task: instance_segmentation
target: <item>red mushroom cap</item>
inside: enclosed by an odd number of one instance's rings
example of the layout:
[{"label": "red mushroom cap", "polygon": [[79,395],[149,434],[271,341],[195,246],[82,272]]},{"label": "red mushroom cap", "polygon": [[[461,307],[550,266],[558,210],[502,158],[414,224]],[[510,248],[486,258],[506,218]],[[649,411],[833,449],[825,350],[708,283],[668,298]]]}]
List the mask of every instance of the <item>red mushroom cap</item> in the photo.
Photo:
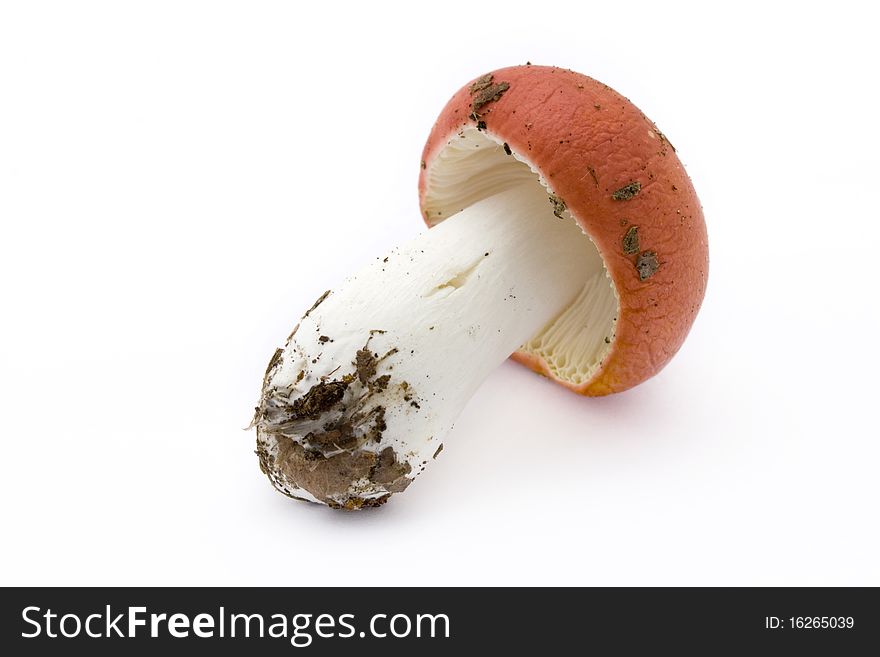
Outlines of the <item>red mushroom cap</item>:
[{"label": "red mushroom cap", "polygon": [[[552,67],[528,65],[500,69],[476,79],[458,91],[442,111],[424,147],[419,185],[420,204],[429,226],[459,209],[446,203],[449,176],[442,157],[445,150],[467,131],[476,129],[530,166],[548,188],[553,202],[569,212],[597,247],[617,291],[619,310],[612,344],[589,380],[576,383],[557,377],[542,357],[519,350],[512,358],[583,395],[602,395],[625,390],[658,373],[682,345],[703,300],[708,274],[707,232],[698,197],[671,143],[636,106],[608,86],[573,71]],[[454,184],[470,184],[464,178]]]}]

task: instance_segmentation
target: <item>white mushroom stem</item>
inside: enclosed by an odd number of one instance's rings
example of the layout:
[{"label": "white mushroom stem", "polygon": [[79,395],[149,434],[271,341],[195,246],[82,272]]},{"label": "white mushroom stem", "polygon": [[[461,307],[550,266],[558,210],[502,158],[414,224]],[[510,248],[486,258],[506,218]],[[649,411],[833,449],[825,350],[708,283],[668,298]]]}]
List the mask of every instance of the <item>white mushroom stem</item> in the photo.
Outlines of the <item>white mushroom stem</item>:
[{"label": "white mushroom stem", "polygon": [[[590,243],[572,220],[555,217],[546,191],[534,182],[500,192],[467,208],[359,271],[309,311],[267,372],[257,423],[261,462],[277,487],[296,497],[356,508],[361,501],[383,499],[405,486],[435,456],[461,410],[488,374],[573,302],[591,273]],[[374,460],[383,453],[386,464],[391,460],[390,446],[400,471],[406,469],[406,480],[384,485],[355,467],[349,487],[344,492],[330,474],[320,474],[321,458],[366,453]],[[294,442],[310,452],[307,461],[292,459],[287,448]],[[311,474],[302,478],[296,473],[304,464]],[[316,385],[323,387],[306,398]]]}]

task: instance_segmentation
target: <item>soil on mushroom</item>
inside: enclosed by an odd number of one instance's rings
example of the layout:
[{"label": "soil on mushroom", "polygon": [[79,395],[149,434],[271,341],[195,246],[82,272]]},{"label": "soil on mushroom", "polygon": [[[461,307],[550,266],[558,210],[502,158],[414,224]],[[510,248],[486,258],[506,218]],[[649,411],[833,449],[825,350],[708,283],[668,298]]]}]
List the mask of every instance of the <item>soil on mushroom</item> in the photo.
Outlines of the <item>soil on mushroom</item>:
[{"label": "soil on mushroom", "polygon": [[[387,373],[376,375],[381,362],[398,351],[394,347],[381,358],[369,348],[372,337],[385,331],[373,330],[352,361],[353,371],[333,380],[320,380],[295,399],[290,399],[280,390],[270,387],[269,374],[283,358],[277,349],[270,362],[262,400],[256,416],[257,450],[260,467],[278,491],[296,499],[306,499],[295,494],[298,489],[306,491],[319,500],[336,508],[355,509],[383,504],[392,493],[402,492],[410,483],[411,465],[399,459],[391,446],[378,451],[375,445],[381,442],[386,428],[386,409],[379,396],[390,392],[393,377]],[[404,381],[394,387],[411,399],[413,394],[410,384]],[[297,384],[306,374],[302,370],[296,380]]]},{"label": "soil on mushroom", "polygon": [[[490,73],[482,76],[476,80],[470,85],[469,90],[471,97],[471,112],[469,116],[476,124],[478,130],[485,130],[487,126],[481,110],[488,104],[498,100],[510,87],[509,82],[503,82],[493,83],[494,75]],[[505,151],[510,154],[509,148],[505,143]]]},{"label": "soil on mushroom", "polygon": [[[282,435],[278,440],[277,455],[274,464],[278,472],[290,479],[295,478],[296,484],[333,508],[354,509],[377,506],[385,503],[392,493],[403,492],[412,480],[407,477],[411,470],[409,464],[399,462],[392,448],[388,447],[379,453],[361,450],[343,451],[328,457],[314,450],[308,450],[288,437]],[[363,497],[350,494],[352,482],[363,479],[372,481],[383,486],[387,493],[377,497]]]},{"label": "soil on mushroom", "polygon": [[491,84],[491,75],[490,78],[490,84],[484,87],[472,94],[472,107],[474,112],[478,112],[486,105],[491,102],[497,101],[510,87],[509,83],[505,82],[501,82],[496,84]]},{"label": "soil on mushroom", "polygon": [[643,281],[653,276],[660,267],[660,263],[655,251],[645,251],[640,254],[636,260],[635,266],[639,274],[639,278]]},{"label": "soil on mushroom", "polygon": [[563,214],[566,210],[567,207],[565,201],[553,194],[550,194],[548,198],[550,202],[553,206],[553,214],[558,218],[562,218]]},{"label": "soil on mushroom", "polygon": [[331,294],[331,290],[326,290],[303,315],[303,319],[309,316],[309,314],[313,311]]},{"label": "soil on mushroom", "polygon": [[368,380],[376,374],[377,362],[377,356],[370,351],[368,345],[356,352],[356,357],[355,361],[358,378],[362,384],[366,384]]},{"label": "soil on mushroom", "polygon": [[623,237],[622,243],[622,247],[625,254],[630,255],[638,253],[640,246],[638,231],[638,226],[631,226]]},{"label": "soil on mushroom", "polygon": [[642,184],[638,181],[634,181],[612,193],[612,200],[621,201],[629,200],[635,197],[641,190]]}]

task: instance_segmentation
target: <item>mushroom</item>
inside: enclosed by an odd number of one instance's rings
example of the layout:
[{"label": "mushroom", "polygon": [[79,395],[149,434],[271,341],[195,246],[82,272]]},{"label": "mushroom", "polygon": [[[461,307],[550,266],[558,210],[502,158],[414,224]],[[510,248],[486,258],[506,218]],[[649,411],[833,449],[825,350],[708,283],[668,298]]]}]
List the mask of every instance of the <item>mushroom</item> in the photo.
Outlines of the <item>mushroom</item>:
[{"label": "mushroom", "polygon": [[294,498],[346,509],[377,506],[404,490],[440,452],[457,416],[485,377],[508,356],[579,394],[593,396],[623,391],[656,374],[682,345],[703,299],[708,269],[707,235],[699,201],[671,142],[632,103],[604,84],[566,69],[529,65],[501,69],[477,78],[457,92],[442,111],[424,147],[419,184],[420,204],[430,230],[378,259],[315,302],[268,364],[254,421],[260,467],[278,491]]}]

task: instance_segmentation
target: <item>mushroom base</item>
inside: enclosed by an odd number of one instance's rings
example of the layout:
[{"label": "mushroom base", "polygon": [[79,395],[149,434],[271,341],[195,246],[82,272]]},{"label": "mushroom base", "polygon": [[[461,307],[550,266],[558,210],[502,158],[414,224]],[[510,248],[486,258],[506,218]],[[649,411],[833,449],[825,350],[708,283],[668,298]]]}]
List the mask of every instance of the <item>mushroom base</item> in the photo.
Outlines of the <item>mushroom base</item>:
[{"label": "mushroom base", "polygon": [[[269,477],[276,489],[292,498],[304,501],[315,501],[336,508],[350,510],[380,506],[388,500],[392,493],[402,492],[412,482],[407,476],[411,469],[409,465],[399,463],[392,448],[387,447],[380,453],[361,449],[340,452],[328,457],[320,451],[304,447],[288,437],[270,433],[257,442],[261,470]],[[358,488],[364,492],[373,491],[380,487],[386,490],[381,494],[359,495]]]}]

